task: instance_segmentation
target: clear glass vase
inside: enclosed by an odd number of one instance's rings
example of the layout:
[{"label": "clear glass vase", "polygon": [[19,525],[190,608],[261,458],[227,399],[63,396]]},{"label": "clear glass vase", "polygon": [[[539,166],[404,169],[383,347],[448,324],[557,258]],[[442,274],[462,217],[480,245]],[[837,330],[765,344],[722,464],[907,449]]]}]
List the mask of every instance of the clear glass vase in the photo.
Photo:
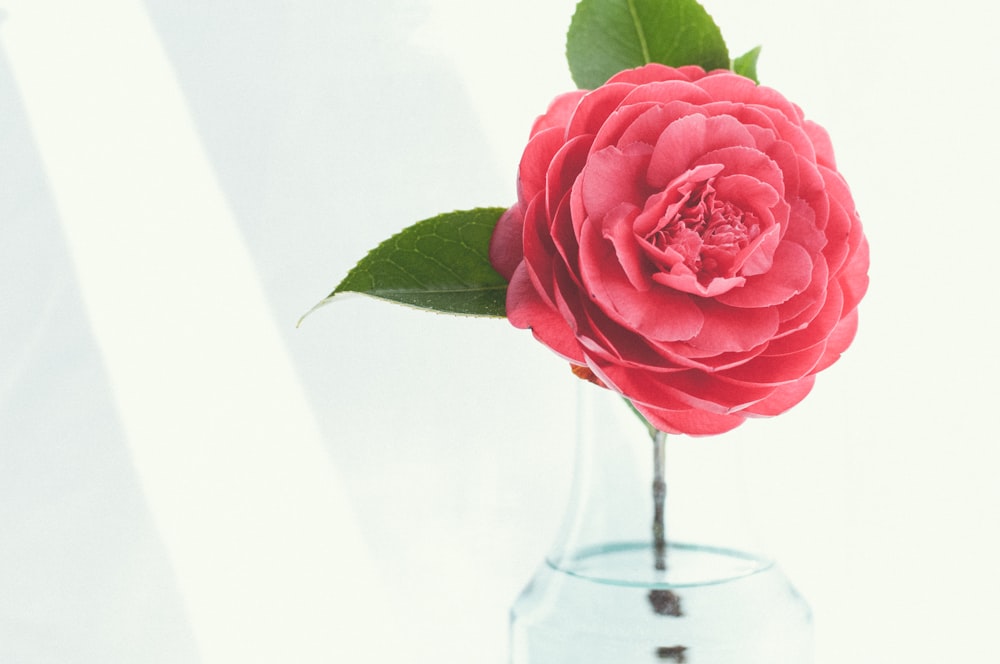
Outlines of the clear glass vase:
[{"label": "clear glass vase", "polygon": [[[551,551],[511,609],[511,664],[650,664],[669,661],[690,664],[813,664],[813,642],[810,609],[771,559],[743,548],[747,537],[739,495],[722,496],[734,483],[717,464],[724,456],[716,445],[703,439],[653,437],[618,395],[585,383],[580,388],[579,442],[572,494],[563,529]],[[684,465],[713,464],[690,469],[720,481],[683,482]],[[708,461],[697,459],[703,450],[712,458]],[[687,539],[685,530],[699,539]]]}]

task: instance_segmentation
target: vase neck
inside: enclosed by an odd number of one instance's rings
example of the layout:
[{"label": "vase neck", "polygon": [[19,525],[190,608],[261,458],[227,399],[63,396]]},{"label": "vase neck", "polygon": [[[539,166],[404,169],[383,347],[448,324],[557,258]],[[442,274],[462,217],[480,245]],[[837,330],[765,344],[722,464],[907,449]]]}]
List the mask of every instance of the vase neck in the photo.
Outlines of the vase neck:
[{"label": "vase neck", "polygon": [[561,532],[549,556],[551,564],[562,568],[597,552],[615,549],[644,552],[637,557],[646,559],[651,574],[664,573],[670,569],[672,551],[696,546],[744,550],[756,550],[750,536],[737,454],[721,440],[653,435],[620,395],[584,382],[579,386],[576,458],[570,500]]}]

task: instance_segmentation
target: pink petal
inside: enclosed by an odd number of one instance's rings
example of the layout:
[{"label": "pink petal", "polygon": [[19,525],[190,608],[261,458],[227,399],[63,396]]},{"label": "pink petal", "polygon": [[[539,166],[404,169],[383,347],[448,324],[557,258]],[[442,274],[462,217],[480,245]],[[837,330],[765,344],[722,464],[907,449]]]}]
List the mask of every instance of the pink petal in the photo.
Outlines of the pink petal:
[{"label": "pink petal", "polygon": [[572,272],[578,273],[579,245],[578,239],[575,233],[571,210],[571,192],[567,191],[552,216],[550,228],[551,239],[557,250],[560,258]]},{"label": "pink petal", "polygon": [[740,173],[725,173],[716,179],[715,186],[717,193],[720,197],[744,210],[754,211],[770,209],[781,201],[781,196],[772,184],[760,180],[752,174]]},{"label": "pink petal", "polygon": [[602,364],[598,365],[603,379],[633,400],[647,404],[670,409],[678,409],[677,404],[720,414],[728,414],[739,411],[769,396],[774,390],[773,385],[757,386],[739,385],[726,381],[715,375],[695,370],[675,371],[663,373],[652,370],[632,370],[611,364]]},{"label": "pink petal", "polygon": [[815,371],[816,366],[824,352],[824,346],[820,344],[794,353],[781,355],[765,352],[744,364],[719,373],[724,379],[736,382],[742,385],[771,386],[779,385],[799,380]]},{"label": "pink petal", "polygon": [[803,123],[803,128],[815,147],[817,163],[830,169],[836,170],[836,166],[833,145],[828,133],[825,129],[813,121],[805,120]]},{"label": "pink petal", "polygon": [[704,318],[704,323],[699,333],[687,342],[691,346],[703,351],[726,352],[735,352],[746,351],[759,345],[771,338],[778,328],[778,312],[772,308],[754,309],[736,309],[708,300],[701,303],[700,308]]},{"label": "pink petal", "polygon": [[814,382],[814,376],[808,376],[798,381],[780,386],[768,397],[747,408],[744,412],[746,415],[767,417],[779,415],[802,401],[812,389]]},{"label": "pink petal", "polygon": [[812,319],[800,324],[797,330],[773,341],[767,352],[771,354],[785,354],[794,353],[819,344],[823,344],[829,335],[839,323],[844,314],[843,307],[843,295],[842,290],[837,283],[827,284],[824,296],[821,300],[822,306],[816,311]]},{"label": "pink petal", "polygon": [[722,117],[708,118],[699,111],[671,123],[662,133],[657,141],[649,166],[648,181],[655,187],[664,187],[671,181],[697,163],[707,163],[701,159],[705,154],[720,148],[737,146],[749,148],[753,146],[753,138],[745,128],[732,118]]},{"label": "pink petal", "polygon": [[784,226],[784,238],[802,246],[812,255],[822,252],[827,245],[827,234],[818,226],[816,209],[827,207],[820,205],[812,205],[801,199],[792,200],[788,221]]},{"label": "pink petal", "polygon": [[489,256],[491,264],[501,276],[510,281],[515,269],[523,258],[523,251],[522,238],[524,222],[520,202],[507,210],[499,219],[494,229],[489,246]]},{"label": "pink petal", "polygon": [[655,125],[656,119],[647,117],[650,113],[654,113],[663,107],[652,102],[647,103],[624,106],[620,106],[611,114],[600,128],[593,140],[593,151],[598,151],[610,146],[615,146],[623,148],[632,143],[643,142],[652,145],[664,125]]},{"label": "pink petal", "polygon": [[[622,147],[634,142],[643,142],[654,146],[665,128],[682,117],[700,112],[697,106],[684,101],[671,101],[666,103],[644,102],[621,107],[611,119],[621,114],[621,121],[615,124],[625,125],[628,119],[627,126],[617,126],[615,144]],[[601,141],[605,133],[603,129],[595,141],[595,145]],[[606,140],[612,137],[609,131]]]},{"label": "pink petal", "polygon": [[677,370],[658,372],[651,371],[648,367],[630,368],[591,356],[588,365],[605,384],[627,397],[635,403],[642,403],[648,406],[670,410],[687,410],[693,407],[687,400],[680,398],[677,392],[664,389],[663,385],[673,376],[677,374]]},{"label": "pink petal", "polygon": [[622,83],[609,83],[599,88],[586,93],[580,100],[566,128],[566,138],[582,135],[595,135],[600,129],[608,117],[620,104],[623,99],[634,89],[633,85]]},{"label": "pink petal", "polygon": [[823,249],[823,253],[832,272],[838,272],[851,252],[851,237],[853,220],[849,211],[837,200],[831,200],[830,205],[830,211],[824,237],[827,241]]},{"label": "pink petal", "polygon": [[607,214],[601,224],[603,237],[611,243],[617,257],[617,261],[631,285],[638,291],[648,291],[652,284],[640,245],[645,243],[643,239],[637,237],[633,225],[640,211],[635,207],[626,203],[622,203]]},{"label": "pink petal", "polygon": [[768,155],[755,148],[740,146],[731,146],[710,150],[694,159],[693,165],[710,164],[720,164],[724,166],[724,173],[728,175],[738,173],[750,175],[760,181],[772,187],[781,197],[785,197],[784,175],[777,163],[772,160]]},{"label": "pink petal", "polygon": [[774,109],[781,112],[786,118],[797,123],[801,122],[802,114],[801,110],[777,91],[769,87],[756,85],[751,80],[729,72],[717,72],[709,75],[695,83],[710,94],[713,99],[728,102],[754,104]]},{"label": "pink petal", "polygon": [[545,215],[539,196],[529,202],[525,210],[524,219],[523,244],[524,258],[523,262],[538,294],[550,307],[554,307],[554,290],[553,261],[557,253],[549,229],[549,219]]},{"label": "pink petal", "polygon": [[[858,304],[867,291],[869,280],[867,272],[869,267],[869,245],[867,239],[862,235],[860,239],[860,243],[854,254],[845,268],[838,276],[838,280],[845,294],[845,310],[853,310]],[[858,235],[862,232],[858,223],[857,228]]]},{"label": "pink petal", "polygon": [[651,345],[651,349],[660,354],[666,361],[681,367],[700,370],[710,373],[718,373],[746,363],[767,349],[768,341],[743,351],[727,352],[721,352],[698,349],[685,342],[659,342]]},{"label": "pink petal", "polygon": [[804,248],[792,242],[782,242],[775,251],[774,264],[768,272],[748,278],[746,284],[742,287],[731,290],[717,298],[722,303],[730,306],[750,308],[772,306],[786,301],[809,286],[813,269],[811,258]]},{"label": "pink petal", "polygon": [[800,156],[797,162],[797,189],[788,191],[787,196],[791,198],[799,198],[813,210],[813,215],[811,215],[812,225],[821,230],[827,227],[827,221],[830,214],[829,189],[821,172],[814,163]]},{"label": "pink petal", "polygon": [[803,328],[818,315],[825,305],[827,298],[827,291],[829,284],[829,275],[825,260],[822,255],[816,255],[809,288],[778,306],[779,315],[782,322],[778,336],[783,337],[798,331]]},{"label": "pink petal", "polygon": [[685,66],[677,68],[655,63],[636,68],[622,71],[609,78],[608,83],[624,82],[638,85],[660,81],[675,80],[693,81],[705,76],[705,72],[702,68],[695,66]]},{"label": "pink petal", "polygon": [[588,92],[585,90],[575,90],[557,96],[551,103],[546,112],[535,120],[530,133],[530,138],[547,129],[556,128],[564,130],[581,99]]},{"label": "pink petal", "polygon": [[662,374],[685,370],[691,367],[673,362],[674,357],[660,352],[656,342],[641,337],[612,319],[595,302],[589,302],[587,306],[579,306],[573,316],[577,325],[576,332],[579,341],[592,361],[591,366],[614,365],[628,370],[653,371]]},{"label": "pink petal", "polygon": [[674,411],[659,409],[637,403],[634,405],[652,425],[659,430],[671,434],[685,434],[693,436],[704,436],[721,434],[731,430],[743,423],[746,418],[740,414],[721,415],[696,409]]},{"label": "pink petal", "polygon": [[535,135],[528,143],[522,155],[518,171],[519,199],[524,200],[530,200],[544,191],[547,175],[552,159],[565,143],[562,130],[558,128],[550,128]]},{"label": "pink petal", "polygon": [[858,310],[854,309],[846,314],[828,338],[824,354],[814,369],[814,373],[824,370],[834,363],[848,347],[855,337],[858,326]]},{"label": "pink petal", "polygon": [[631,203],[640,209],[649,193],[645,185],[645,174],[652,148],[646,144],[636,143],[622,149],[612,146],[591,154],[581,176],[580,187],[584,206],[588,216],[599,219],[606,215],[609,211],[623,203]]},{"label": "pink petal", "polygon": [[542,343],[564,358],[577,364],[585,364],[583,353],[572,331],[564,319],[542,301],[528,276],[526,268],[522,263],[514,273],[507,291],[507,317],[513,326],[523,329],[530,329],[535,337]]},{"label": "pink petal", "polygon": [[773,110],[769,113],[759,106],[719,101],[705,107],[705,111],[711,116],[724,115],[734,118],[750,131],[754,137],[756,147],[767,152],[778,137],[777,127],[772,117]]},{"label": "pink petal", "polygon": [[620,265],[618,255],[613,244],[604,238],[602,228],[595,222],[587,220],[581,233],[580,274],[592,300],[613,320],[644,337],[654,340],[679,340],[692,338],[701,328],[703,316],[697,306],[693,304],[689,296],[676,293],[666,288],[654,288],[648,291],[637,291]]},{"label": "pink petal", "polygon": [[695,274],[691,273],[683,264],[679,264],[669,273],[659,272],[653,273],[652,280],[657,283],[679,292],[694,295],[703,298],[715,298],[735,288],[743,286],[747,281],[744,277],[714,277],[707,283],[700,282]]},{"label": "pink petal", "polygon": [[650,101],[658,103],[666,103],[672,101],[683,101],[698,105],[706,104],[712,101],[709,95],[696,85],[685,80],[669,80],[667,81],[656,81],[637,86],[621,101],[622,105],[636,104]]},{"label": "pink petal", "polygon": [[552,157],[548,165],[545,176],[546,209],[550,216],[554,214],[556,209],[572,186],[587,162],[587,156],[591,141],[590,137],[575,137],[563,145]]},{"label": "pink petal", "polygon": [[637,221],[636,230],[639,235],[647,236],[655,232],[662,225],[664,218],[669,219],[675,217],[683,206],[691,189],[695,186],[716,176],[723,171],[724,166],[720,164],[703,164],[684,171],[671,180],[662,190],[648,197],[645,202],[641,215]]},{"label": "pink petal", "polygon": [[746,277],[754,276],[765,273],[773,267],[774,255],[780,242],[780,226],[774,225],[762,232],[758,237],[739,253],[734,262],[734,271]]},{"label": "pink petal", "polygon": [[771,116],[781,140],[790,144],[796,155],[811,164],[816,164],[815,146],[798,120],[791,120],[779,111],[764,109]]}]

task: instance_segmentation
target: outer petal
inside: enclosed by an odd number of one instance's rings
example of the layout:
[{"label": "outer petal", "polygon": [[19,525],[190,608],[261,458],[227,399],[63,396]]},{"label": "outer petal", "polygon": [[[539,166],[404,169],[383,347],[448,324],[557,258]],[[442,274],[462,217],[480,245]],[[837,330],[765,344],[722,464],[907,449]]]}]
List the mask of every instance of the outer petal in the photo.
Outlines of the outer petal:
[{"label": "outer petal", "polygon": [[654,63],[648,65],[620,72],[611,77],[607,83],[627,82],[637,85],[659,81],[676,80],[694,81],[705,76],[706,72],[700,67],[692,65],[676,68]]},{"label": "outer petal", "polygon": [[575,90],[556,97],[550,105],[545,114],[537,118],[530,132],[530,137],[549,128],[565,128],[569,121],[580,100],[588,92],[585,90]]},{"label": "outer petal", "polygon": [[745,421],[745,416],[740,414],[721,415],[695,409],[675,411],[654,408],[640,404],[635,404],[637,409],[656,428],[667,433],[676,434],[687,434],[693,436],[704,436],[721,434],[734,429]]},{"label": "outer petal", "polygon": [[858,311],[854,309],[846,315],[844,319],[840,322],[828,338],[824,353],[814,369],[814,373],[824,370],[835,362],[854,339],[858,325]]},{"label": "outer petal", "polygon": [[500,217],[493,231],[489,248],[490,263],[509,283],[515,270],[523,259],[523,247],[522,240],[524,220],[520,202],[511,207]]},{"label": "outer petal", "polygon": [[793,353],[783,354],[761,354],[742,365],[731,368],[718,374],[726,380],[744,385],[763,386],[777,386],[800,380],[805,376],[815,373],[817,364],[824,353],[824,345],[816,345]]},{"label": "outer petal", "polygon": [[845,310],[853,310],[858,304],[867,291],[869,280],[868,274],[869,262],[869,245],[867,240],[861,233],[860,223],[855,225],[855,231],[859,237],[859,244],[848,264],[838,276],[838,281],[841,285],[845,294]]},{"label": "outer petal", "polygon": [[590,92],[582,97],[567,126],[566,133],[566,138],[587,134],[594,135],[598,132],[610,114],[614,112],[624,98],[634,89],[633,85],[623,83],[609,84]]},{"label": "outer petal", "polygon": [[812,389],[814,382],[814,376],[810,376],[793,383],[781,386],[769,397],[746,409],[744,414],[755,416],[773,416],[783,413],[804,399]]},{"label": "outer petal", "polygon": [[695,83],[710,94],[714,99],[740,103],[747,103],[772,108],[780,112],[788,119],[798,123],[802,122],[802,112],[797,106],[789,101],[777,91],[766,86],[761,86],[746,78],[731,72],[721,71],[710,74]]},{"label": "outer petal", "polygon": [[590,365],[603,380],[634,401],[669,409],[696,408],[719,414],[727,414],[738,412],[771,395],[775,388],[771,385],[738,385],[722,379],[715,375],[695,370],[663,373],[627,369],[613,364],[595,365],[592,361]]},{"label": "outer petal", "polygon": [[815,146],[817,162],[821,165],[833,170],[835,170],[836,166],[833,146],[829,136],[824,128],[812,121],[807,120],[803,122],[803,128]]},{"label": "outer petal", "polygon": [[584,354],[573,332],[562,317],[540,299],[522,263],[515,272],[508,288],[506,304],[508,319],[515,327],[531,330],[536,338],[549,348],[569,361],[581,365],[585,364]]},{"label": "outer petal", "polygon": [[519,197],[521,201],[531,200],[545,189],[547,175],[552,161],[555,156],[564,145],[563,131],[558,128],[551,128],[538,133],[531,139],[526,147],[521,159],[518,172]]}]

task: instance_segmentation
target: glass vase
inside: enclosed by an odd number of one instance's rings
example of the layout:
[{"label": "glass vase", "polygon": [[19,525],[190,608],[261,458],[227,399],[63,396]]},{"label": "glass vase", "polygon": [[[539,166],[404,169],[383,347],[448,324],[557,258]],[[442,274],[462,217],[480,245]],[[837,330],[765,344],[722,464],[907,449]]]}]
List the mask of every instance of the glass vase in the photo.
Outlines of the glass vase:
[{"label": "glass vase", "polygon": [[[571,497],[563,528],[551,550],[511,609],[511,664],[648,664],[667,662],[694,664],[813,664],[813,641],[810,608],[771,559],[744,547],[749,538],[739,496],[729,490],[740,485],[730,477],[734,455],[709,439],[670,438],[668,446],[662,433],[654,437],[620,397],[598,387],[583,383],[580,388],[578,447]],[[684,471],[712,481],[685,481]]]}]

